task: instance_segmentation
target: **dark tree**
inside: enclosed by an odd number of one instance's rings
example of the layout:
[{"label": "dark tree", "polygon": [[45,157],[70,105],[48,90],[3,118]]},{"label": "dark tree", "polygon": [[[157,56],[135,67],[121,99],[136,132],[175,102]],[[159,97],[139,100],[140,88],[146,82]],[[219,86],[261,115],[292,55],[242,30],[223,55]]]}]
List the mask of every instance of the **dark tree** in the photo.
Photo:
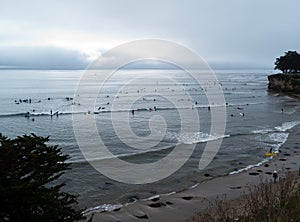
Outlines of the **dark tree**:
[{"label": "dark tree", "polygon": [[275,69],[281,70],[284,73],[299,73],[300,71],[300,54],[296,51],[287,51],[289,52],[285,52],[285,55],[278,58],[276,58],[275,65]]},{"label": "dark tree", "polygon": [[13,139],[9,139],[0,134],[0,221],[9,221],[18,222],[20,221],[45,222],[77,221],[82,219],[82,210],[76,209],[77,201],[77,196],[61,191],[61,189],[65,184],[56,181],[65,171],[69,169],[69,163],[64,162],[70,157],[67,155],[63,155],[59,146],[50,146],[46,144],[50,138],[39,137],[33,134],[29,136],[27,135]]}]

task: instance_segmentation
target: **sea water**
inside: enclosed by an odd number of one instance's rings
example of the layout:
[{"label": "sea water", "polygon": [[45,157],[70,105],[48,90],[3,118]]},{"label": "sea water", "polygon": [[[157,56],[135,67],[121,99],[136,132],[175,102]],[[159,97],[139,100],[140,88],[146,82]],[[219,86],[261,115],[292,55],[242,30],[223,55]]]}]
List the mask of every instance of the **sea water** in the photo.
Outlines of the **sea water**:
[{"label": "sea water", "polygon": [[[40,136],[50,136],[50,144],[57,144],[62,147],[63,152],[71,156],[72,169],[59,179],[66,183],[65,190],[79,194],[79,202],[81,206],[89,207],[95,211],[112,210],[117,206],[123,205],[137,200],[189,188],[209,178],[244,171],[268,161],[263,155],[272,148],[276,152],[286,140],[291,129],[300,123],[299,111],[300,107],[299,100],[267,92],[267,76],[271,72],[267,70],[216,70],[217,81],[213,84],[221,85],[226,103],[226,130],[224,135],[212,135],[210,131],[211,112],[208,107],[208,101],[205,95],[205,86],[201,86],[181,70],[121,70],[113,77],[107,81],[103,89],[99,94],[92,109],[76,103],[74,99],[77,85],[85,71],[21,70],[0,70],[0,133],[12,138],[20,135],[34,133]],[[132,185],[111,180],[94,169],[83,156],[75,138],[72,120],[72,115],[80,115],[84,119],[88,114],[94,117],[99,134],[111,153],[125,161],[137,164],[149,163],[157,161],[169,154],[176,145],[180,144],[187,147],[196,144],[196,148],[190,159],[177,172],[165,179],[151,184]],[[131,131],[140,138],[147,137],[152,133],[149,126],[149,120],[154,116],[162,116],[167,126],[166,131],[162,131],[163,137],[156,146],[146,149],[133,149],[127,146],[115,131],[112,121],[112,113],[115,119],[113,123],[121,126],[126,124],[123,113],[128,115]],[[212,141],[223,138],[222,144],[213,161],[203,170],[198,170],[198,166],[206,141]],[[180,131],[180,120],[179,109],[184,112],[193,109],[197,110],[200,120],[200,128],[196,131]],[[130,85],[127,80],[143,74],[158,76],[165,76],[175,79],[181,87],[159,78],[153,83],[145,81],[142,85]],[[110,157],[96,155],[88,161],[103,161]],[[132,96],[140,97],[130,105]],[[127,90],[122,90],[124,83],[129,84]],[[129,137],[128,140],[135,144],[135,137]],[[146,146],[137,140],[135,146]],[[118,103],[118,109],[113,105]],[[177,101],[176,105],[170,101]]]}]

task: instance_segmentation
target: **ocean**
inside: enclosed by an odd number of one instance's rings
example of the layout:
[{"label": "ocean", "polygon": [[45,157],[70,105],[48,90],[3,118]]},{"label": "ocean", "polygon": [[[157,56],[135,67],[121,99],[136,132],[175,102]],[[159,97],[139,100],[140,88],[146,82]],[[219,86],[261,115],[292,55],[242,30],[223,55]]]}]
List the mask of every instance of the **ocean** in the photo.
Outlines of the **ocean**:
[{"label": "ocean", "polygon": [[[271,160],[263,155],[271,150],[278,152],[283,143],[287,140],[290,130],[295,126],[300,124],[300,105],[299,100],[278,94],[268,93],[267,89],[269,70],[216,70],[217,83],[222,88],[226,103],[226,129],[224,135],[210,134],[211,113],[205,93],[206,89],[198,84],[184,72],[180,70],[139,69],[133,70],[124,70],[119,71],[107,82],[98,96],[92,109],[82,104],[77,104],[74,99],[78,83],[85,71],[47,70],[0,70],[0,133],[12,138],[20,135],[34,133],[39,136],[50,136],[50,144],[56,144],[62,147],[63,152],[71,156],[72,170],[66,172],[60,180],[66,183],[65,190],[79,195],[79,205],[93,211],[112,210],[121,205],[127,204],[139,199],[145,199],[156,195],[167,194],[192,187],[203,181],[211,178],[240,172]],[[179,170],[162,180],[146,184],[129,184],[113,180],[100,173],[91,166],[88,161],[100,162],[108,161],[111,156],[97,155],[87,161],[77,143],[73,127],[74,114],[82,119],[82,125],[86,125],[84,118],[90,115],[94,118],[98,132],[109,151],[115,156],[127,162],[137,164],[145,164],[157,161],[167,156],[178,144],[187,149],[193,145],[197,146],[191,156]],[[211,163],[204,170],[199,170],[198,165],[205,146],[207,142],[222,139],[221,147]],[[200,127],[198,131],[189,130],[181,131],[180,112],[188,112],[192,110],[196,111],[200,119]],[[147,138],[153,133],[149,124],[151,118],[156,125],[162,124],[166,126],[165,130],[156,132],[161,136],[161,141],[137,140],[134,134],[139,138]],[[128,123],[133,134],[124,139],[137,147],[131,148],[116,132],[116,127],[123,127]],[[128,79],[132,79],[140,75],[156,76],[155,81],[146,81],[142,84],[128,83]],[[180,86],[167,81],[162,76],[174,78]],[[195,117],[189,116],[191,122]],[[124,89],[124,83],[128,84]],[[162,118],[152,119],[158,116]],[[138,147],[148,147],[143,149]]]}]

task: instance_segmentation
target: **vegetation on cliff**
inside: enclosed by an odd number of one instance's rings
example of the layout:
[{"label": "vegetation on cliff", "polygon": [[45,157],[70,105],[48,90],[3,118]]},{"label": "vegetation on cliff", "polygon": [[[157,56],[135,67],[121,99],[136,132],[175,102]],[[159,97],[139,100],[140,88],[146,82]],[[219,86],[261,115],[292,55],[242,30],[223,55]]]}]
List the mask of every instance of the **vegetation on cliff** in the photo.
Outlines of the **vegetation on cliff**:
[{"label": "vegetation on cliff", "polygon": [[191,222],[214,221],[212,222],[227,221],[231,222],[235,221],[248,222],[256,221],[281,222],[300,221],[300,178],[295,174],[289,173],[277,183],[273,183],[270,181],[266,181],[259,185],[249,188],[249,192],[241,198],[233,201],[228,201],[222,199],[218,199],[214,202],[212,202],[209,208],[195,215]]},{"label": "vegetation on cliff", "polygon": [[296,96],[297,95],[299,95],[300,91],[300,54],[296,51],[288,51],[282,56],[276,59],[275,63],[275,67],[274,69],[280,70],[284,73],[282,74],[277,74],[268,76],[269,83],[268,86],[269,91],[273,92],[286,93],[292,94]]},{"label": "vegetation on cliff", "polygon": [[285,52],[285,55],[278,58],[276,58],[275,64],[275,68],[273,69],[277,70],[276,69],[281,71],[284,73],[299,73],[300,71],[300,54],[296,51],[287,51],[289,52]]}]

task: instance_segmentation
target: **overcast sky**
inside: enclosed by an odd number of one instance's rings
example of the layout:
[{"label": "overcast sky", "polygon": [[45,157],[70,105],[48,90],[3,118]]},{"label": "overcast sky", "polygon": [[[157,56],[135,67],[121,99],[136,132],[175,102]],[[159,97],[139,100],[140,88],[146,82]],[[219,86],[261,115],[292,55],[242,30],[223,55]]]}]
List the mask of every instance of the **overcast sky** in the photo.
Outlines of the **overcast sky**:
[{"label": "overcast sky", "polygon": [[213,67],[224,68],[273,68],[274,59],[288,50],[300,50],[300,0],[214,0],[176,1],[110,0],[63,0],[58,1],[28,0],[24,1],[0,0],[0,67],[10,66],[44,68],[82,68],[92,59],[102,52],[120,44],[137,39],[154,38],[169,40],[182,44],[194,50],[207,60]]}]

